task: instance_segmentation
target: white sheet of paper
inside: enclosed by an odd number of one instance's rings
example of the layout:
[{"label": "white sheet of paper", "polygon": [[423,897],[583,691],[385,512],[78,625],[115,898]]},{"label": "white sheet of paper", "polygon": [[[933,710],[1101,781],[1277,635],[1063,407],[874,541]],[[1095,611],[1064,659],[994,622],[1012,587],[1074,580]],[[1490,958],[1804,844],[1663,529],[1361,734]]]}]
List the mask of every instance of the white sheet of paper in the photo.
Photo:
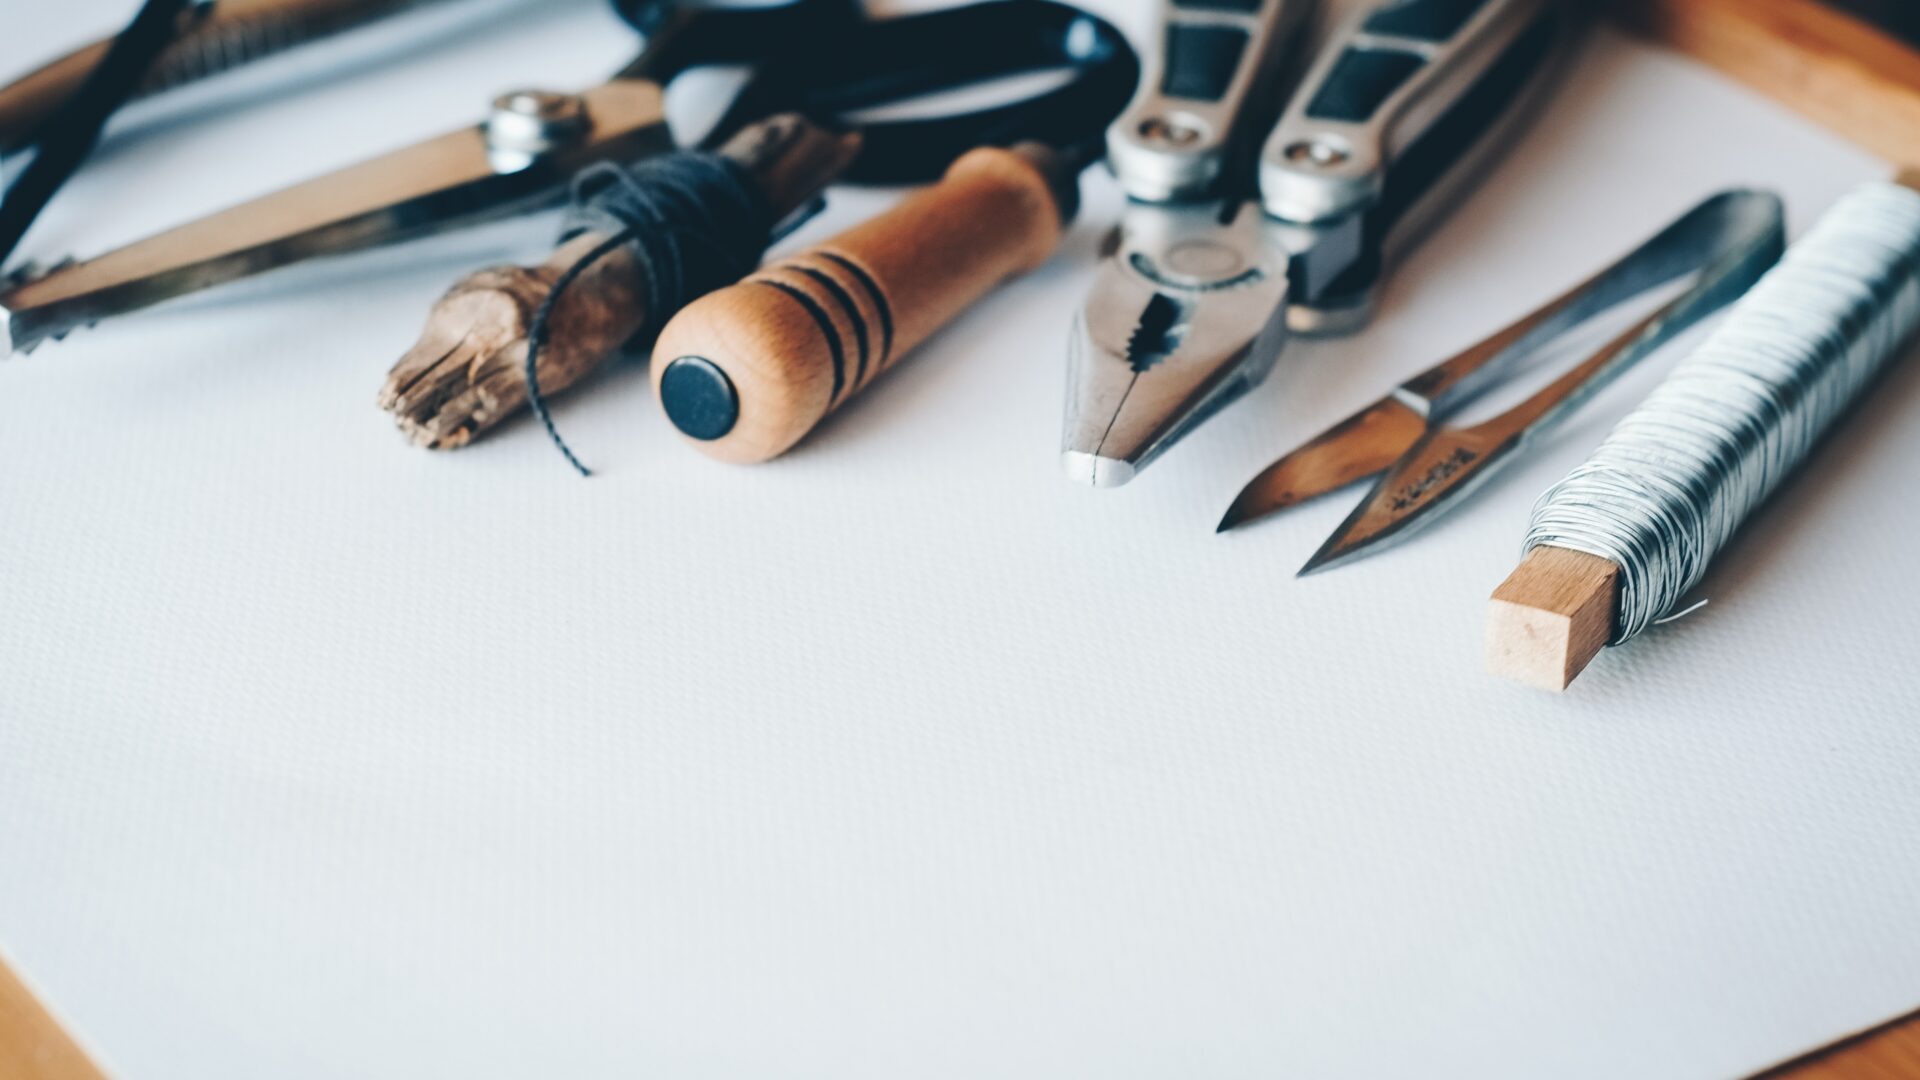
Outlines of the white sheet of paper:
[{"label": "white sheet of paper", "polygon": [[[631,364],[557,403],[561,427],[599,476],[580,482],[526,421],[455,455],[407,448],[372,399],[437,293],[473,266],[543,253],[551,217],[293,272],[121,320],[0,366],[0,943],[112,1065],[130,1077],[510,1076],[1729,1076],[1757,1069],[1920,1004],[1920,626],[1909,539],[1919,526],[1920,364],[1897,368],[1713,569],[1706,611],[1603,656],[1564,698],[1513,688],[1480,673],[1485,597],[1513,566],[1532,498],[1581,459],[1679,354],[1650,361],[1480,496],[1403,548],[1307,581],[1292,574],[1353,504],[1357,491],[1224,538],[1212,526],[1240,485],[1281,450],[1575,282],[1713,190],[1746,183],[1785,194],[1796,232],[1881,163],[1678,56],[1600,32],[1533,134],[1393,280],[1377,325],[1351,340],[1291,346],[1274,378],[1120,491],[1075,490],[1056,469],[1065,337],[1120,199],[1109,176],[1089,175],[1083,219],[1054,263],[977,307],[786,459],[757,469],[720,466],[679,445]],[[109,144],[27,240],[30,255],[87,254],[286,182],[470,121],[509,85],[583,86],[624,61],[635,41],[599,4],[566,2],[465,32],[400,64],[357,60],[396,29],[326,46],[289,90],[263,72],[244,111],[203,93]],[[6,15],[0,72],[110,27],[129,4],[80,0]],[[850,190],[790,244],[822,238],[894,197]],[[1150,6],[1098,5],[1142,33]]]}]

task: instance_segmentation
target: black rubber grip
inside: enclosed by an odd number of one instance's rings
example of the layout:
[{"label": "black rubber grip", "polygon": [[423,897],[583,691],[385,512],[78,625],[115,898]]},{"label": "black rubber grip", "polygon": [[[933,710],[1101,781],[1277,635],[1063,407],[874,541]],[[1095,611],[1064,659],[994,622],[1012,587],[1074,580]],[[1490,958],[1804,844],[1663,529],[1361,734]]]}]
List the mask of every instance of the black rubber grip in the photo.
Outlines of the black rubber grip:
[{"label": "black rubber grip", "polygon": [[1406,37],[1435,42],[1450,40],[1485,4],[1486,0],[1408,0],[1380,10],[1368,18],[1364,26],[1368,32]]},{"label": "black rubber grip", "polygon": [[1371,118],[1383,103],[1426,63],[1418,54],[1393,50],[1349,48],[1341,56],[1310,102],[1306,113],[1310,119],[1361,124]]},{"label": "black rubber grip", "polygon": [[1260,7],[1263,0],[1173,0],[1173,7],[1180,9],[1228,12],[1242,14],[1254,14]]},{"label": "black rubber grip", "polygon": [[1197,101],[1217,101],[1226,93],[1249,41],[1247,32],[1231,27],[1205,26],[1174,23],[1167,28],[1165,66],[1161,89],[1163,95]]}]

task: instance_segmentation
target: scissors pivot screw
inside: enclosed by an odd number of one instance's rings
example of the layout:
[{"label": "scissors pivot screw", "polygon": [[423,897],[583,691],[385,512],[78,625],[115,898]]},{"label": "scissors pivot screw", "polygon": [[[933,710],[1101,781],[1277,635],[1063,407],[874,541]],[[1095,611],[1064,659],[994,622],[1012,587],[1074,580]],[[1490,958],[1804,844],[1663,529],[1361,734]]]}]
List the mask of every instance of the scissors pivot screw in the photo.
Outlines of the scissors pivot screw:
[{"label": "scissors pivot screw", "polygon": [[558,147],[577,141],[590,127],[585,101],[578,95],[546,91],[520,90],[507,93],[495,99],[485,130],[489,161],[501,173],[518,172]]}]

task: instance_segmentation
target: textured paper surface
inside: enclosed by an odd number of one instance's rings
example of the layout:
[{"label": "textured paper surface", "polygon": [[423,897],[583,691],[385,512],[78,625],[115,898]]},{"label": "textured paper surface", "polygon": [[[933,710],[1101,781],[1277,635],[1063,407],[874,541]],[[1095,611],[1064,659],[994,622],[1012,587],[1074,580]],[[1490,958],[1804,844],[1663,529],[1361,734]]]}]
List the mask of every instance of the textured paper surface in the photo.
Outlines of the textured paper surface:
[{"label": "textured paper surface", "polygon": [[[1920,459],[1920,364],[1898,368],[1712,572],[1705,612],[1603,656],[1563,699],[1500,684],[1479,673],[1485,597],[1513,566],[1532,497],[1580,460],[1673,358],[1648,363],[1463,510],[1383,557],[1303,582],[1291,577],[1359,493],[1223,538],[1211,528],[1239,485],[1280,450],[1576,281],[1709,192],[1739,182],[1782,190],[1797,231],[1878,163],[1680,59],[1606,34],[1592,42],[1541,127],[1392,282],[1378,326],[1347,342],[1293,347],[1270,383],[1118,492],[1074,490],[1055,469],[1065,335],[1119,198],[1101,175],[1062,257],[957,323],[786,460],[757,469],[719,466],[677,445],[631,365],[556,410],[597,479],[578,482],[527,422],[449,457],[405,447],[371,399],[438,291],[474,265],[543,250],[550,218],[301,271],[120,321],[0,367],[0,942],[112,1065],[132,1077],[504,1076],[1735,1076],[1920,1005],[1920,717],[1911,463]],[[314,75],[240,113],[193,101],[110,147],[28,240],[32,254],[89,253],[283,182],[475,119],[488,96],[513,84],[580,86],[622,63],[633,39],[596,4],[565,3],[337,81]],[[101,0],[12,10],[0,46],[6,70],[110,25],[126,6]],[[792,242],[822,237],[892,197],[854,191]],[[1148,7],[1107,7],[1138,32]]]}]

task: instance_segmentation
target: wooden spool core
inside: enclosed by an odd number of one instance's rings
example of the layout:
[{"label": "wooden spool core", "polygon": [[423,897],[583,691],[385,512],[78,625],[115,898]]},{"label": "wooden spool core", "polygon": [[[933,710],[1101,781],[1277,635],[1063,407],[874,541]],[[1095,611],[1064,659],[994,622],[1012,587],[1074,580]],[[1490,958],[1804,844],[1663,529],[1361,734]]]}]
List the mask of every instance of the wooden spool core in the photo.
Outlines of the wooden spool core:
[{"label": "wooden spool core", "polygon": [[1607,559],[1563,548],[1541,547],[1531,550],[1521,564],[1491,596],[1487,626],[1487,667],[1491,673],[1524,684],[1557,692],[1564,691],[1612,638],[1617,606],[1619,567]]}]

